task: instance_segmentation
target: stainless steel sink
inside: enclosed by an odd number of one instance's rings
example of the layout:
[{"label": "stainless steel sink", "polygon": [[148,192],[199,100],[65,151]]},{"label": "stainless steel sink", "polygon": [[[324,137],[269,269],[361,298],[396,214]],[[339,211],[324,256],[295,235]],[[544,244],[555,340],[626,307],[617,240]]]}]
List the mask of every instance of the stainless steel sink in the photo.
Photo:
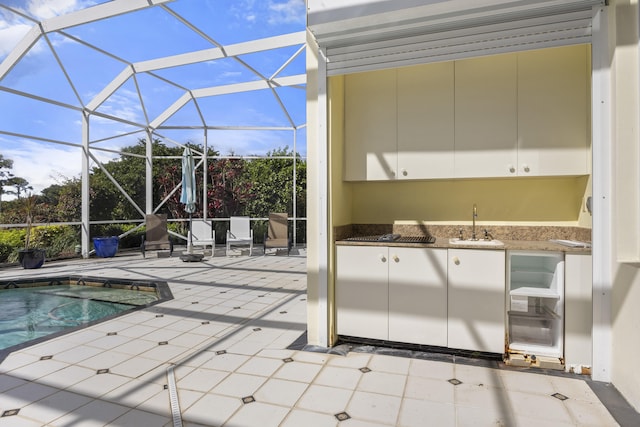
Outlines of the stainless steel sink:
[{"label": "stainless steel sink", "polygon": [[501,241],[497,240],[486,240],[482,239],[478,240],[463,239],[455,238],[450,238],[449,243],[454,245],[477,246],[487,246],[489,247],[502,246],[505,244]]}]

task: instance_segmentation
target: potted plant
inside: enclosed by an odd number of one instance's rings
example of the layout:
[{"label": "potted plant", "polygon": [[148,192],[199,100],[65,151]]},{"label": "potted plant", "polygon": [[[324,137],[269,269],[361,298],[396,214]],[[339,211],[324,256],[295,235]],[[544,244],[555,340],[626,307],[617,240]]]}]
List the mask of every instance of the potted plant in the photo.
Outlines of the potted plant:
[{"label": "potted plant", "polygon": [[18,251],[18,259],[20,264],[26,269],[34,269],[39,268],[44,264],[46,252],[44,249],[32,248],[30,247],[31,239],[31,232],[34,214],[36,206],[37,196],[29,193],[23,200],[23,211],[26,217],[26,221],[25,248]]}]

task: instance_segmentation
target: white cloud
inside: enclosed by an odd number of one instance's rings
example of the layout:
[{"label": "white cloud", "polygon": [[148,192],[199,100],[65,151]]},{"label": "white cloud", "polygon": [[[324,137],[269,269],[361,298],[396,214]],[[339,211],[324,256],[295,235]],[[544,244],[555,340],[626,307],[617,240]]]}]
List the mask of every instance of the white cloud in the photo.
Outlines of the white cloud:
[{"label": "white cloud", "polygon": [[33,191],[37,193],[55,183],[61,177],[71,178],[79,176],[81,167],[81,152],[80,148],[67,147],[39,143],[31,141],[23,141],[19,147],[11,148],[7,150],[3,149],[3,156],[14,161],[12,173],[27,180],[34,189]]},{"label": "white cloud", "polygon": [[32,26],[26,23],[10,24],[6,21],[0,19],[0,58],[8,54],[28,32]]},{"label": "white cloud", "polygon": [[270,15],[268,20],[269,24],[273,25],[293,23],[304,23],[306,18],[306,8],[304,0],[287,0],[284,2],[269,1],[269,7]]},{"label": "white cloud", "polygon": [[[29,0],[21,7],[14,8],[38,21],[46,20],[53,17],[69,13],[95,5],[95,2],[90,0]],[[17,15],[0,8],[0,58],[8,54],[32,27],[34,23]]]},{"label": "white cloud", "polygon": [[232,9],[237,19],[248,22],[252,24],[263,22],[267,22],[271,25],[298,23],[305,23],[306,17],[306,6],[304,0],[269,0],[268,2],[251,0],[236,1]]},{"label": "white cloud", "polygon": [[81,9],[83,9],[95,4],[93,1],[79,0],[29,0],[26,8],[29,14],[38,19],[43,20],[75,11]]}]

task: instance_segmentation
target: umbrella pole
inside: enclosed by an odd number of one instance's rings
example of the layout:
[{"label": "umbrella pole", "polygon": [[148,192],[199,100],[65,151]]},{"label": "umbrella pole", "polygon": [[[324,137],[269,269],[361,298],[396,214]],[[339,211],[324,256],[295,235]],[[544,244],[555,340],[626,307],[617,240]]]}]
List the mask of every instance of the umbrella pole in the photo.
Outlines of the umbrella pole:
[{"label": "umbrella pole", "polygon": [[189,237],[187,251],[189,254],[193,253],[192,234],[192,213],[189,213]]}]

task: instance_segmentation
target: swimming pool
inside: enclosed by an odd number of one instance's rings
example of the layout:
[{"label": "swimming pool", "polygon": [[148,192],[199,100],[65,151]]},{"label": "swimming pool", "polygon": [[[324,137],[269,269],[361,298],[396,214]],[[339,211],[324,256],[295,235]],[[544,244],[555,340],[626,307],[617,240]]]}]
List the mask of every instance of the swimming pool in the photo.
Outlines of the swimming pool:
[{"label": "swimming pool", "polygon": [[170,292],[165,283],[161,284],[131,281],[125,282],[112,279],[95,279],[82,277],[42,279],[0,282],[0,352],[19,346],[29,345],[35,342],[111,318],[132,310],[148,306],[169,298]]}]

